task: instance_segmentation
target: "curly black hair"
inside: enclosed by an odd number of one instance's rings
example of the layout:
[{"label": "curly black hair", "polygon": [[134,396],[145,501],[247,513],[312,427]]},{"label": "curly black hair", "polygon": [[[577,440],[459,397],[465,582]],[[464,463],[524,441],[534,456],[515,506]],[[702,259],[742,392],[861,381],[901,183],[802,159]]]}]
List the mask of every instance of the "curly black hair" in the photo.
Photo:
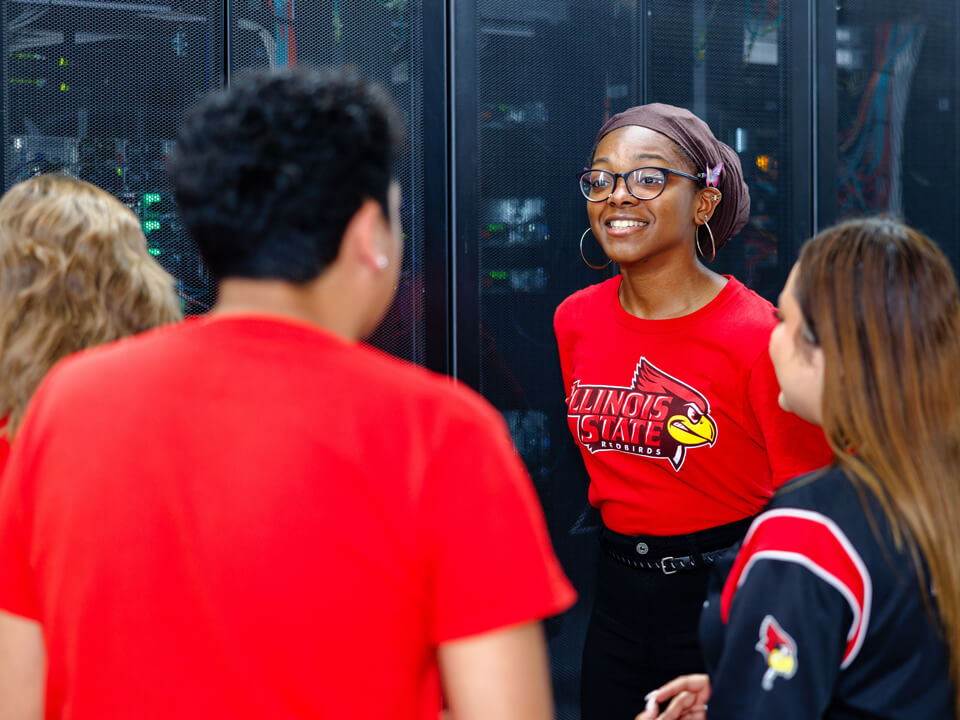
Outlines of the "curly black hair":
[{"label": "curly black hair", "polygon": [[217,280],[229,277],[283,280],[302,284],[315,278],[336,258],[347,223],[365,200],[374,198],[388,214],[387,197],[394,161],[400,149],[402,121],[382,88],[366,80],[352,68],[323,69],[300,67],[242,75],[227,89],[207,95],[187,113],[167,168],[182,221],[198,246],[205,263]]}]

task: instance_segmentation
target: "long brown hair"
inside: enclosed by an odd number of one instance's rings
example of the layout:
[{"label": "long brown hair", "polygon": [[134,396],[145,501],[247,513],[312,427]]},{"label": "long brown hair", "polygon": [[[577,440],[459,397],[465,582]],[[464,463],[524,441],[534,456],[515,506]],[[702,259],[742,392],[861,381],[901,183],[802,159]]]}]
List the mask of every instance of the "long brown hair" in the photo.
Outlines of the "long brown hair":
[{"label": "long brown hair", "polygon": [[927,565],[950,658],[950,672],[960,718],[960,300],[957,282],[947,258],[929,238],[895,220],[883,217],[845,222],[823,232],[806,244],[799,255],[796,294],[805,321],[824,354],[822,425],[839,464],[882,504],[899,547],[907,547],[920,569],[920,554]]},{"label": "long brown hair", "polygon": [[12,437],[38,384],[57,361],[78,350],[124,337],[182,317],[173,281],[148,252],[146,241],[136,216],[114,197],[91,184],[64,176],[42,175],[14,185],[0,200],[0,417],[9,416],[6,433]]}]

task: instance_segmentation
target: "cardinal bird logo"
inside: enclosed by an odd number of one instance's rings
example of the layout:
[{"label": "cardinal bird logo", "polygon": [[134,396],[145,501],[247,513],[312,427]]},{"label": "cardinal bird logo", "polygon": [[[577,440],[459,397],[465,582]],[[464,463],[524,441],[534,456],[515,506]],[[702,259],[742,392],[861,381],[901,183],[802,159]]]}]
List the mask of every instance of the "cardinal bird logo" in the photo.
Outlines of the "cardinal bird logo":
[{"label": "cardinal bird logo", "polygon": [[688,449],[715,444],[717,437],[717,426],[710,414],[710,406],[703,394],[652,364],[645,357],[641,357],[634,372],[633,381],[629,387],[615,386],[586,385],[574,380],[568,400],[568,421],[575,436],[590,453],[613,451],[669,461],[674,469],[680,471]]},{"label": "cardinal bird logo", "polygon": [[791,678],[796,674],[798,661],[796,644],[793,638],[783,630],[775,618],[771,615],[767,615],[763,620],[759,632],[759,639],[755,648],[764,658],[767,664],[767,669],[763,675],[762,686],[764,690],[771,691],[776,677]]}]

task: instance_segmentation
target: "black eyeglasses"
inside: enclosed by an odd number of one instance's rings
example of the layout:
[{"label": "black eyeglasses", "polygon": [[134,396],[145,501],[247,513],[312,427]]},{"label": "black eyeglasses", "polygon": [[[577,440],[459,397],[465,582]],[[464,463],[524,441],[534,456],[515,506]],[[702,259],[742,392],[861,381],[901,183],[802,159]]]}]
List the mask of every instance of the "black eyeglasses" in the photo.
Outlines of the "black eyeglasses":
[{"label": "black eyeglasses", "polygon": [[672,174],[693,180],[699,184],[703,184],[706,173],[701,173],[696,176],[667,168],[655,167],[641,167],[622,173],[616,173],[606,170],[598,170],[584,169],[579,175],[579,186],[584,197],[591,202],[601,202],[607,200],[614,192],[618,178],[623,178],[628,192],[634,197],[640,200],[651,200],[659,196],[665,188],[667,175]]}]

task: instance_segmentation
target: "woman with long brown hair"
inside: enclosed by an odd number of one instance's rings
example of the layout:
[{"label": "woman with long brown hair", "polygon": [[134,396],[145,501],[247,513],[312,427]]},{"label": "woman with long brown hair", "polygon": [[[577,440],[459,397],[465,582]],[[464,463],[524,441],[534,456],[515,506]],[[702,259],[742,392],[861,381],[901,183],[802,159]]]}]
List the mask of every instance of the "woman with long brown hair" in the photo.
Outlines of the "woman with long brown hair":
[{"label": "woman with long brown hair", "polygon": [[880,218],[847,222],[822,232],[804,247],[779,300],[780,323],[771,336],[770,351],[781,388],[782,407],[822,426],[835,455],[832,468],[787,483],[753,524],[723,583],[717,581],[700,624],[710,675],[680,677],[656,691],[641,719],[655,718],[653,703],[674,699],[662,718],[705,718],[733,718],[771,716],[786,718],[959,718],[960,698],[960,302],[956,280],[945,256],[930,239],[896,221]]},{"label": "woman with long brown hair", "polygon": [[50,174],[33,177],[14,186],[0,199],[0,470],[5,462],[9,442],[19,426],[34,391],[51,367],[69,354],[180,319],[181,312],[172,277],[161,268],[147,251],[147,244],[137,217],[118,200],[96,186],[70,177]]}]

